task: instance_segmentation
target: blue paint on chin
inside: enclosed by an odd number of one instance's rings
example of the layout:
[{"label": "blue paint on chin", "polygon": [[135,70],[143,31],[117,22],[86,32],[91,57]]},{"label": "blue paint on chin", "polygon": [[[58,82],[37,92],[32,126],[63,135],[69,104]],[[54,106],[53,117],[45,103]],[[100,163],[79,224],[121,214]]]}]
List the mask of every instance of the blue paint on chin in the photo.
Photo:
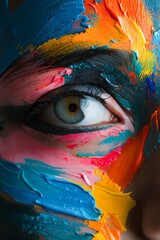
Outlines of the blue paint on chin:
[{"label": "blue paint on chin", "polygon": [[85,190],[81,187],[64,179],[61,177],[62,171],[39,161],[26,159],[24,164],[20,163],[10,163],[6,161],[0,161],[0,193],[6,193],[10,195],[16,202],[23,203],[31,205],[36,205],[40,206],[49,211],[52,211],[76,217],[81,219],[92,220],[97,220],[100,218],[101,212],[96,208],[94,199],[89,192]]},{"label": "blue paint on chin", "polygon": [[53,0],[55,1],[47,0],[25,0],[24,3],[20,4],[14,12],[9,12],[8,7],[6,7],[5,1],[0,1],[0,27],[1,31],[0,36],[0,74],[7,69],[10,64],[19,57],[20,57],[19,52],[21,49],[25,49],[31,45],[38,46],[49,40],[54,38],[58,38],[64,35],[72,34],[81,32],[85,31],[85,28],[89,26],[87,17],[82,15],[85,10],[83,0]]},{"label": "blue paint on chin", "polygon": [[[68,218],[64,216],[60,216],[56,214],[42,213],[41,212],[38,216],[23,214],[22,216],[17,214],[17,222],[20,218],[21,219],[23,223],[22,228],[22,229],[26,231],[30,234],[35,234],[39,236],[44,237],[44,239],[49,240],[55,239],[58,240],[72,240],[73,238],[77,240],[89,240],[93,239],[93,234],[89,232],[88,226],[80,221],[74,218],[75,219]],[[18,223],[21,225],[22,223]]]}]

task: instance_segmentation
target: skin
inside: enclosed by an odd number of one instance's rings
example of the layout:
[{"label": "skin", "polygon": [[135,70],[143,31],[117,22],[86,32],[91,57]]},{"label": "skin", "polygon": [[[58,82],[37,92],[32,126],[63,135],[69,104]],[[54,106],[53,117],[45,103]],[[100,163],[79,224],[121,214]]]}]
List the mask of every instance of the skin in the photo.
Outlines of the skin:
[{"label": "skin", "polygon": [[[137,206],[130,212],[127,223],[127,227],[128,231],[122,235],[122,240],[132,240],[145,239],[156,240],[160,239],[160,225],[159,221],[160,211],[160,193],[159,189],[160,177],[159,173],[160,169],[159,155],[160,157],[159,145],[155,151],[154,147],[155,143],[151,141],[150,146],[151,144],[153,150],[150,155],[150,156],[145,159],[143,166],[135,176],[133,180],[125,191],[132,191],[132,197],[136,200]],[[27,128],[26,130],[27,134],[29,133],[29,138],[27,139],[28,135],[26,137],[26,141],[32,141],[33,137],[37,141],[38,138],[38,144],[37,149],[41,146],[46,144],[46,140],[41,139],[39,142],[39,135],[35,135],[34,131]],[[10,123],[5,128],[4,135],[2,134],[1,138],[3,139],[6,134],[11,133],[13,129],[19,129],[16,124]],[[93,139],[92,139],[92,143],[88,141],[87,149],[92,150],[93,148],[96,149],[97,143],[104,139],[99,136],[94,143]],[[59,149],[63,151],[64,147],[61,142],[61,139],[56,139],[56,143]],[[85,152],[85,147],[81,147],[78,145],[74,153],[81,152]],[[16,8],[20,1],[15,2],[11,4],[13,9]],[[160,121],[160,111],[158,108],[157,117],[158,121]],[[53,147],[54,145],[53,143],[55,139],[51,139],[49,145]],[[153,120],[151,124],[153,127],[157,128],[155,121]],[[151,139],[158,139],[153,132]],[[70,141],[66,139],[64,139],[66,145],[69,145]],[[32,77],[39,79],[40,75],[36,74]],[[44,155],[47,155],[47,151],[44,146]],[[68,148],[67,153],[72,153],[74,152]],[[42,77],[47,77],[48,72]],[[31,149],[27,149],[27,152],[31,152]],[[74,144],[79,144],[79,142],[74,142]],[[15,103],[16,102],[17,98],[14,98]],[[53,148],[52,153],[55,154],[54,150]],[[106,150],[106,148],[102,148],[102,150]],[[148,189],[152,189],[149,193]],[[93,138],[96,136],[93,133]],[[159,133],[159,124],[158,126],[158,131]],[[96,181],[94,178],[92,181]],[[5,98],[4,100],[3,100],[5,104]],[[90,137],[92,138],[92,133]],[[52,76],[52,69],[51,74]],[[6,234],[4,229],[5,234]]]},{"label": "skin", "polygon": [[[130,184],[129,189],[133,191],[133,197],[137,200],[137,204],[136,208],[132,210],[129,216],[128,221],[128,227],[129,231],[124,235],[124,239],[147,239],[156,240],[160,239],[160,224],[159,220],[160,212],[160,189],[159,191],[160,176],[159,172],[160,166],[159,155],[160,157],[160,149],[158,144],[156,149],[154,148],[153,139],[155,139],[155,133],[151,135],[152,137],[150,143],[153,148],[153,150],[150,158],[146,160],[143,166],[140,171],[136,175],[132,183]],[[160,110],[158,107],[158,121],[160,121]],[[159,134],[159,129],[160,125],[158,125],[157,133]],[[152,123],[154,127],[156,123]],[[148,191],[149,187],[152,190]],[[135,222],[137,223],[135,227]]]}]

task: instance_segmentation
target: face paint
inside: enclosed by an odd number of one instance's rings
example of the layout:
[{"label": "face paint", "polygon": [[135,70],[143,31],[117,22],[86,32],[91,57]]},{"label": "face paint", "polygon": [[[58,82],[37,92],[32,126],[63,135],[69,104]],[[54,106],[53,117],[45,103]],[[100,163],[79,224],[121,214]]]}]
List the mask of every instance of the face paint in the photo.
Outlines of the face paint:
[{"label": "face paint", "polygon": [[[156,108],[158,104],[156,93],[155,76],[153,72],[155,68],[155,57],[152,42],[152,33],[153,25],[148,11],[141,1],[81,1],[42,1],[40,2],[27,0],[14,7],[6,2],[0,2],[0,11],[3,18],[0,22],[3,35],[0,39],[1,49],[0,107],[0,112],[4,128],[0,131],[0,193],[12,210],[8,226],[13,226],[12,222],[17,222],[17,226],[28,235],[35,237],[47,239],[54,239],[58,236],[62,239],[107,239],[120,239],[121,232],[126,230],[125,224],[129,210],[135,205],[129,194],[123,191],[144,161],[144,147],[149,129],[147,125],[152,113]],[[23,207],[15,212],[14,202]],[[30,21],[26,21],[26,13]]]}]

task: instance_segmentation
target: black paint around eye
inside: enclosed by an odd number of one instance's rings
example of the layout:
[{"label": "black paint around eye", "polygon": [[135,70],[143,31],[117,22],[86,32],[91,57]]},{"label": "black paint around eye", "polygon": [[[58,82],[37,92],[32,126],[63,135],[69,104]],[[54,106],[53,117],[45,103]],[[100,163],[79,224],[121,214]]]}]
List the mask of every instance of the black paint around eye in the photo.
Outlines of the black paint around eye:
[{"label": "black paint around eye", "polygon": [[[8,121],[16,122],[20,124],[25,125],[31,128],[39,131],[43,133],[50,134],[61,135],[79,133],[86,132],[90,132],[104,129],[108,128],[108,124],[103,124],[99,126],[77,126],[72,128],[66,128],[62,126],[55,126],[41,119],[40,120],[40,115],[44,108],[53,102],[57,102],[60,99],[65,96],[71,96],[71,95],[84,97],[85,96],[90,96],[96,99],[102,103],[104,105],[104,101],[101,97],[101,95],[106,92],[101,88],[96,87],[98,86],[87,85],[81,86],[83,85],[74,85],[72,86],[64,86],[56,90],[51,93],[49,93],[48,100],[43,101],[43,97],[37,102],[33,104],[24,106],[7,106],[2,109],[1,110],[2,114],[8,119]],[[47,96],[45,96],[45,99],[47,99]]]}]

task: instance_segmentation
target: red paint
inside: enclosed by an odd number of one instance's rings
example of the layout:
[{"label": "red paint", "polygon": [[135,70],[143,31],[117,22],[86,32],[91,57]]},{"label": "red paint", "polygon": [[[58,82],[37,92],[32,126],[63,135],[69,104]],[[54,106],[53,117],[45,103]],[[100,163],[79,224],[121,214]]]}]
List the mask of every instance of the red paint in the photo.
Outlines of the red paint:
[{"label": "red paint", "polygon": [[91,163],[97,166],[106,170],[109,166],[110,165],[115,162],[120,155],[121,153],[122,147],[117,148],[116,150],[114,150],[106,155],[107,156],[94,158],[91,159]]},{"label": "red paint", "polygon": [[78,144],[73,144],[71,145],[67,145],[66,148],[73,149],[76,147],[77,147]]},{"label": "red paint", "polygon": [[130,79],[132,84],[134,85],[138,82],[136,82],[137,77],[135,73],[133,72],[129,72],[128,75]]}]

